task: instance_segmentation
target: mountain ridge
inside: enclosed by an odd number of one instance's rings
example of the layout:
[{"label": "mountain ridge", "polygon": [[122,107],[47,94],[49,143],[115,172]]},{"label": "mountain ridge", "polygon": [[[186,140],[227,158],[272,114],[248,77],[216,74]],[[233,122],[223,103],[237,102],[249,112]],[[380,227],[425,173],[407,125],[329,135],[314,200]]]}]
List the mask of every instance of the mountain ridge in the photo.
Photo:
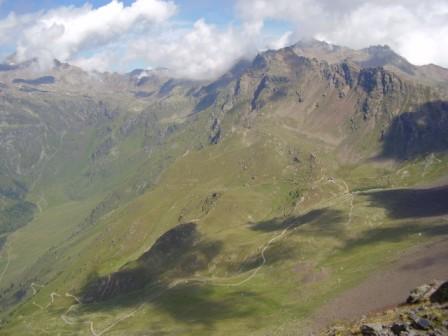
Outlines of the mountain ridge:
[{"label": "mountain ridge", "polygon": [[[448,89],[430,71],[427,81],[405,72],[407,64],[385,47],[356,52],[348,61],[345,50],[320,43],[314,55],[327,51],[321,58],[304,56],[306,43],[272,51],[262,52],[251,61],[242,60],[220,78],[207,82],[170,78],[164,70],[136,70],[127,74],[93,74],[60,62],[48,73],[36,75],[23,69],[0,71],[0,155],[5,158],[0,164],[0,224],[11,223],[15,209],[29,209],[1,238],[6,241],[0,251],[0,301],[4,335],[39,333],[44,329],[72,334],[138,334],[147,330],[195,335],[267,333],[298,318],[304,323],[324,301],[353,286],[403,250],[446,234],[444,188],[421,188],[422,184],[439,180],[447,176]],[[380,61],[391,60],[391,66],[366,66]],[[370,52],[373,59],[363,63]]]}]

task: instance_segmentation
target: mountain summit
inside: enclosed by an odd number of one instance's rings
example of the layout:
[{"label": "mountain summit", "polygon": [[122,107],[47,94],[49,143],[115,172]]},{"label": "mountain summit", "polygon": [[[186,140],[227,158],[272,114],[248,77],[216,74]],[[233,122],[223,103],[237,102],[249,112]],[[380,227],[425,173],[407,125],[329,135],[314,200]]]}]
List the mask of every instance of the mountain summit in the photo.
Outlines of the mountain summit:
[{"label": "mountain summit", "polygon": [[353,317],[400,303],[402,292],[433,277],[447,279],[446,264],[448,144],[448,70],[438,66],[414,66],[385,45],[356,50],[310,39],[282,49],[264,51],[251,60],[241,60],[222,76],[210,82],[171,77],[168,69],[136,70],[126,74],[91,72],[57,61],[49,71],[38,71],[29,63],[22,65],[0,64],[0,331],[1,335],[176,335],[228,335],[307,334],[318,321]]}]

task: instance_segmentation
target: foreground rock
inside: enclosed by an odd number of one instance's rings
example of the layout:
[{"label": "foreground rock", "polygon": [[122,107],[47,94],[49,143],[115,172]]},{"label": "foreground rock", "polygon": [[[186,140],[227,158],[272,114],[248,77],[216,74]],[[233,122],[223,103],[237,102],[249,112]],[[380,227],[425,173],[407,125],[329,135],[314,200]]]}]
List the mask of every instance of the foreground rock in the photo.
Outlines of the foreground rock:
[{"label": "foreground rock", "polygon": [[448,336],[448,281],[446,282],[435,282],[423,285],[413,290],[403,305],[398,307],[376,315],[365,317],[360,321],[351,325],[337,325],[325,331],[322,335],[333,336],[349,336],[353,335],[366,336]]},{"label": "foreground rock", "polygon": [[409,304],[421,303],[429,299],[434,292],[438,289],[441,283],[436,281],[432,283],[420,286],[411,291],[411,292],[406,302]]},{"label": "foreground rock", "polygon": [[431,295],[430,299],[432,302],[441,303],[447,303],[448,301],[448,281],[443,284]]}]

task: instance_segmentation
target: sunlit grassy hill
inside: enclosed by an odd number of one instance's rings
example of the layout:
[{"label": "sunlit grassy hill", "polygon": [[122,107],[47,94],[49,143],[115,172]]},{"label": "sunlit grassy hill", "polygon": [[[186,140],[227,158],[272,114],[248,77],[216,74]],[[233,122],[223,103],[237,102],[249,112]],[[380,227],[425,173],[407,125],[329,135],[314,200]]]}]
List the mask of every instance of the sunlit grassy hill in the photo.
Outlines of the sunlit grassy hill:
[{"label": "sunlit grassy hill", "polygon": [[[297,51],[297,46],[259,55],[253,62],[243,62],[215,82],[203,83],[168,79],[157,73],[142,82],[137,72],[121,77],[106,76],[100,84],[93,85],[87,74],[68,68],[89,85],[66,84],[58,71],[55,84],[35,84],[42,92],[25,94],[15,83],[2,93],[5,106],[0,132],[1,153],[9,159],[2,164],[0,191],[2,220],[16,207],[28,207],[2,237],[0,267],[1,333],[7,335],[125,335],[166,334],[192,335],[305,334],[313,312],[343,291],[354,286],[410,247],[447,234],[448,197],[444,181],[447,173],[446,136],[448,105],[442,83],[429,83],[386,66],[371,67],[352,60],[329,59],[320,52],[311,57]],[[70,87],[73,97],[62,96]],[[23,115],[19,121],[9,117]]]}]

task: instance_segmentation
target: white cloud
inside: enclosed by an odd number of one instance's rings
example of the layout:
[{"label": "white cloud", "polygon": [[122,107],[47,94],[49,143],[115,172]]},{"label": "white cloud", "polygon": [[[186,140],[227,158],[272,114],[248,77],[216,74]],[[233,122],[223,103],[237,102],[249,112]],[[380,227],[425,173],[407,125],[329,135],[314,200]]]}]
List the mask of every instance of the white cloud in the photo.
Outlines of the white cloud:
[{"label": "white cloud", "polygon": [[94,8],[89,4],[79,7],[61,7],[46,12],[42,12],[21,16],[10,14],[7,18],[0,21],[0,35],[14,31],[20,33],[14,37],[18,39],[16,60],[21,61],[34,57],[39,58],[41,62],[51,61],[55,58],[64,61],[69,61],[83,51],[107,45],[149,25],[163,22],[175,14],[176,7],[173,2],[158,0],[136,0],[129,7],[116,0],[112,0],[110,3],[98,8]]},{"label": "white cloud", "polygon": [[314,36],[334,43],[359,48],[377,44],[387,44],[414,63],[419,64],[435,63],[448,66],[448,2],[444,0],[428,0],[424,1],[410,0],[397,0],[392,2],[384,0],[280,0],[273,1],[266,0],[239,0],[237,4],[237,11],[248,26],[256,27],[260,30],[266,20],[271,19],[284,20],[292,23],[295,28],[294,38]]},{"label": "white cloud", "polygon": [[129,53],[128,57],[141,59],[150,64],[155,64],[166,67],[171,70],[174,76],[198,79],[205,79],[214,78],[220,75],[233,65],[235,61],[245,56],[255,52],[255,47],[249,33],[243,31],[239,31],[230,26],[222,31],[215,26],[207,23],[202,19],[195,22],[191,30],[175,30],[161,35],[156,38],[143,37],[132,43],[129,48]]},{"label": "white cloud", "polygon": [[101,51],[96,53],[92,56],[88,57],[82,57],[82,56],[74,58],[70,61],[70,63],[88,71],[94,71],[103,72],[110,71],[113,64],[120,61],[119,55],[109,50],[105,51]]},{"label": "white cloud", "polygon": [[280,49],[285,47],[291,44],[291,38],[293,34],[293,32],[289,31],[287,31],[276,40],[271,42],[270,43],[268,46],[270,49]]},{"label": "white cloud", "polygon": [[[201,19],[192,24],[173,20],[178,6],[171,0],[135,0],[128,6],[117,0],[111,0],[109,4],[96,8],[89,4],[79,7],[69,6],[23,15],[11,14],[0,20],[0,45],[16,45],[16,57],[19,61],[37,57],[43,65],[49,65],[54,58],[75,64],[89,70],[105,71],[110,70],[127,71],[131,66],[168,67],[175,76],[199,79],[210,79],[218,76],[227,70],[240,58],[254,55],[257,49],[271,48],[275,49],[283,47],[303,37],[313,36],[333,43],[359,48],[377,44],[387,44],[416,64],[433,63],[448,66],[448,0],[397,0],[393,2],[384,0],[237,0],[236,12],[240,21],[223,27],[214,25]],[[266,21],[274,19],[290,22],[292,30],[283,34],[264,28]]]},{"label": "white cloud", "polygon": [[191,25],[169,19],[175,14],[177,8],[174,2],[163,0],[136,0],[128,6],[117,0],[113,0],[108,4],[95,9],[89,4],[79,7],[61,7],[48,11],[22,15],[11,14],[0,22],[0,42],[6,43],[16,39],[16,61],[22,61],[36,57],[44,69],[51,65],[54,59],[74,64],[88,70],[107,71],[113,70],[128,71],[130,65],[145,64],[149,67],[168,67],[174,76],[198,79],[210,79],[220,75],[233,65],[236,60],[255,51],[253,35],[245,29],[238,30],[230,26],[222,28],[206,23],[202,18]]},{"label": "white cloud", "polygon": [[0,20],[0,44],[7,44],[13,42],[17,42],[17,38],[21,35],[22,31],[34,23],[36,18],[37,14],[16,15],[15,13],[10,13],[7,17]]}]

